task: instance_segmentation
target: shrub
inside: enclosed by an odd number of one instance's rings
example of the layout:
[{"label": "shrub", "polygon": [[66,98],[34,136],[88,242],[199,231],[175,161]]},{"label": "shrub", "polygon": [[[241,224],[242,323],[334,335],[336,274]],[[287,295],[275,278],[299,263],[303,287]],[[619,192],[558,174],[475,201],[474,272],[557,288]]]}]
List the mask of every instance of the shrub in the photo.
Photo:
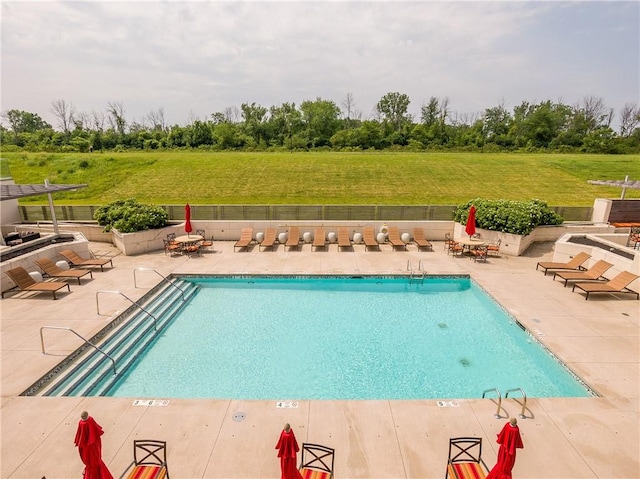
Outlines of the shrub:
[{"label": "shrub", "polygon": [[454,220],[465,225],[471,205],[476,205],[476,227],[484,229],[522,235],[527,235],[538,226],[545,225],[558,225],[563,222],[563,218],[550,208],[545,202],[535,199],[525,202],[505,200],[491,200],[476,198],[466,203],[458,205],[454,213]]},{"label": "shrub", "polygon": [[94,214],[94,218],[100,225],[104,227],[104,231],[107,232],[114,228],[124,233],[128,233],[164,227],[168,222],[168,214],[164,209],[158,206],[148,205],[139,203],[134,199],[129,199],[125,200],[119,200],[98,208]]}]

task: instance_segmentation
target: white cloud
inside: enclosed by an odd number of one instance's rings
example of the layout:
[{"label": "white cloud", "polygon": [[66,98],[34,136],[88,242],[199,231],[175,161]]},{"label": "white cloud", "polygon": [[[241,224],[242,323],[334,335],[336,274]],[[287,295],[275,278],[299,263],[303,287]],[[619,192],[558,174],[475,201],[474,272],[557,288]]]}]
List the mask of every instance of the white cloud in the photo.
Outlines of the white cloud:
[{"label": "white cloud", "polygon": [[109,101],[123,102],[130,121],[162,106],[170,123],[185,123],[193,113],[200,118],[244,102],[256,102],[266,107],[320,97],[339,103],[351,91],[358,107],[366,117],[385,93],[397,90],[410,96],[412,113],[418,114],[420,105],[433,96],[450,98],[452,109],[469,114],[505,102],[508,108],[525,101],[562,100],[572,103],[587,95],[601,96],[607,104],[618,109],[626,102],[638,102],[638,6],[636,2],[322,2],[2,2],[2,111],[14,108],[35,112],[52,123],[49,107],[53,100],[65,99],[82,111],[104,110]]}]

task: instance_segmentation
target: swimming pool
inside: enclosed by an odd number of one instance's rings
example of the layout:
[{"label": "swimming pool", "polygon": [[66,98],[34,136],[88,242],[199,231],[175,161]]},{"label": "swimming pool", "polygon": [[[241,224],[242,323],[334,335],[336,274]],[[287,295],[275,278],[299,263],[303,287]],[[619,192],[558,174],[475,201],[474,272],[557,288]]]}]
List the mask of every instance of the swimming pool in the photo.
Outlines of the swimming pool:
[{"label": "swimming pool", "polygon": [[501,391],[519,387],[530,397],[582,397],[591,395],[582,384],[476,284],[469,278],[427,278],[422,282],[412,282],[406,277],[251,277],[193,278],[201,288],[178,317],[158,336],[153,345],[122,377],[106,395],[118,397],[165,397],[263,399],[387,399],[478,398],[486,389],[495,388]]}]

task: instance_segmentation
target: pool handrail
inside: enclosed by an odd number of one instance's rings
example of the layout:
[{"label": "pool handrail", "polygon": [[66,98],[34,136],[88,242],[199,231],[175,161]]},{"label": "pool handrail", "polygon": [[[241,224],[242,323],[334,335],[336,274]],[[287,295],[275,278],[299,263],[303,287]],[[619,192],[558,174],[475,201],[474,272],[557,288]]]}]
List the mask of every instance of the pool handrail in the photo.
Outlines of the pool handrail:
[{"label": "pool handrail", "polygon": [[526,417],[525,412],[526,408],[527,398],[526,394],[522,388],[514,388],[506,391],[505,396],[505,398],[507,398],[510,392],[514,392],[519,391],[524,399],[521,412],[519,415],[520,418],[525,419]]},{"label": "pool handrail", "polygon": [[117,375],[116,364],[115,360],[107,353],[72,329],[67,327],[48,326],[44,326],[40,328],[40,333],[42,353],[44,355],[46,354],[44,340],[43,329],[49,329],[66,330],[71,332],[83,340],[84,342],[92,347],[112,361],[114,375]]},{"label": "pool handrail", "polygon": [[497,410],[495,414],[494,415],[495,418],[501,418],[500,412],[501,410],[501,395],[500,391],[496,388],[492,388],[485,390],[482,394],[482,398],[485,398],[486,393],[495,391],[497,393],[498,401]]},{"label": "pool handrail", "polygon": [[119,291],[114,291],[102,290],[96,292],[96,298],[97,314],[100,315],[99,304],[99,297],[100,293],[118,294],[122,296],[149,316],[153,317],[154,323],[154,330],[157,331],[157,318],[143,307],[135,301],[133,300],[123,293]]},{"label": "pool handrail", "polygon": [[139,267],[134,269],[133,273],[134,279],[134,287],[137,288],[136,275],[136,271],[148,271],[153,272],[160,276],[163,280],[167,282],[172,286],[179,290],[182,298],[183,303],[186,299],[184,295],[184,291],[174,283],[167,278],[156,270],[149,268]]}]

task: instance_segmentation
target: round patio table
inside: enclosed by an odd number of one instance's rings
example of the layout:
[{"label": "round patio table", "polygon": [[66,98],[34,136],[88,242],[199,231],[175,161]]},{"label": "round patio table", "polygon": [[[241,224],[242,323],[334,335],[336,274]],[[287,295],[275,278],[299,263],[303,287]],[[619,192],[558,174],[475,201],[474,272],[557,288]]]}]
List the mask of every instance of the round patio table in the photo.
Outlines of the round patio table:
[{"label": "round patio table", "polygon": [[181,235],[183,236],[179,236],[175,237],[173,241],[177,243],[193,243],[204,240],[203,236],[199,235]]}]

